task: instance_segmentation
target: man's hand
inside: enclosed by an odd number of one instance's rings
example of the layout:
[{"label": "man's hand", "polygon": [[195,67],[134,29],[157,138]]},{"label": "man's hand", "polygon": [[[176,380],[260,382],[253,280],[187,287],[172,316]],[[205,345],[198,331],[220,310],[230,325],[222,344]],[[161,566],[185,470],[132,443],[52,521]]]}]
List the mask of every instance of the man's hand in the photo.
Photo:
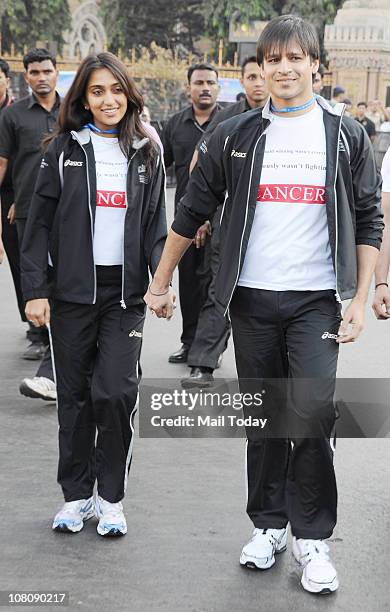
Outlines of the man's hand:
[{"label": "man's hand", "polygon": [[365,307],[365,302],[354,297],[345,311],[338,333],[339,337],[336,341],[338,343],[345,343],[354,342],[362,331],[364,325]]},{"label": "man's hand", "polygon": [[44,299],[34,299],[27,302],[25,312],[28,322],[29,320],[34,326],[39,327],[46,325],[50,322],[50,306],[48,301],[45,297]]},{"label": "man's hand", "polygon": [[10,208],[7,215],[7,220],[8,218],[9,222],[11,225],[15,223],[15,203],[13,203]]},{"label": "man's hand", "polygon": [[4,255],[5,253],[4,246],[0,235],[0,265],[3,261]]},{"label": "man's hand", "polygon": [[203,225],[198,228],[197,232],[193,241],[195,245],[198,249],[204,246],[208,235],[210,236],[211,234],[211,225],[209,221],[206,221]]},{"label": "man's hand", "polygon": [[152,281],[144,297],[144,300],[149,310],[159,318],[165,318],[169,321],[173,315],[173,311],[175,308],[176,295],[170,287],[167,289],[159,289],[157,285],[155,287]]},{"label": "man's hand", "polygon": [[374,312],[377,319],[381,320],[390,319],[390,289],[385,285],[379,285],[375,291],[375,295],[374,300],[372,306]]}]

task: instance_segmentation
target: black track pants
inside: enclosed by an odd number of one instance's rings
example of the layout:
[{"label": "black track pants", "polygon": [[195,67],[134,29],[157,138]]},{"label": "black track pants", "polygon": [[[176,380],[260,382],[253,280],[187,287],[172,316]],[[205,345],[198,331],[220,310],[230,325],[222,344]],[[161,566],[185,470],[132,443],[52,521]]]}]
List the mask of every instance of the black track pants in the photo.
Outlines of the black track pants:
[{"label": "black track pants", "polygon": [[99,496],[112,503],[123,499],[131,460],[135,414],[140,374],[138,364],[140,353],[145,312],[143,304],[122,309],[120,305],[121,289],[117,286],[98,286],[96,305],[83,305],[53,300],[51,314],[51,325],[57,386],[59,426],[59,456],[58,479],[66,501],[73,501],[91,496],[96,478]]},{"label": "black track pants", "polygon": [[219,264],[219,247],[220,217],[221,211],[217,211],[213,221],[213,230],[211,238],[211,252],[210,261],[212,280],[209,286],[208,291],[207,299],[200,312],[198,319],[195,337],[192,343],[188,356],[188,365],[191,367],[207,367],[215,369],[220,355],[226,350],[230,333],[230,322],[227,316],[225,317],[223,308],[216,303],[215,298],[215,279]]},{"label": "black track pants", "polygon": [[20,315],[23,322],[27,321],[24,310],[24,301],[22,296],[20,274],[20,261],[18,237],[16,226],[15,224],[10,225],[7,215],[11,205],[14,201],[14,196],[12,192],[1,192],[2,228],[2,238],[9,265],[13,280]]},{"label": "black track pants", "polygon": [[179,295],[182,318],[182,328],[181,343],[191,348],[195,335],[200,311],[207,297],[208,288],[211,280],[210,259],[210,241],[207,240],[205,246],[198,249],[192,244],[185,253],[178,265],[179,275]]},{"label": "black track pants", "polygon": [[[52,371],[51,362],[48,331],[45,326],[36,327],[29,322],[29,328],[27,335],[28,340],[33,343],[41,343],[47,345],[48,349],[45,355],[45,361],[44,374],[37,372],[37,376],[44,375],[52,380],[55,378]],[[26,218],[17,218],[16,223],[17,234],[19,245],[19,250],[21,251],[27,220]]]},{"label": "black track pants", "polygon": [[[335,414],[333,397],[338,355],[338,345],[334,339],[323,336],[325,332],[336,335],[340,322],[340,307],[337,303],[333,291],[291,291],[279,292],[237,287],[230,308],[238,376],[244,387],[247,379],[289,378],[290,389],[285,414],[291,413],[305,423],[316,424],[317,437],[261,438],[252,429],[247,429],[247,478],[248,490],[247,513],[257,528],[281,528],[290,522],[293,535],[299,538],[321,539],[330,537],[337,520],[337,494],[331,438],[334,432]],[[327,402],[310,401],[298,381],[293,379],[313,378],[320,387],[322,398],[327,397]]]}]

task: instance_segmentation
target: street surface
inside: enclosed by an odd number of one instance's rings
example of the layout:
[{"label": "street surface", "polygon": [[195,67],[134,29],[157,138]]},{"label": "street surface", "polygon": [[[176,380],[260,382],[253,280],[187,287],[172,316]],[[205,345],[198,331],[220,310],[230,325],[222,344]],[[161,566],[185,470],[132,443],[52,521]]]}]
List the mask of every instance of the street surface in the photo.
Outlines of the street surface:
[{"label": "street surface", "polygon": [[[55,404],[25,398],[18,393],[20,380],[35,373],[36,363],[22,360],[20,356],[26,344],[25,327],[19,320],[8,267],[6,262],[0,270],[1,315],[0,320],[0,489],[1,525],[0,590],[69,591],[70,599],[68,610],[172,612],[196,611],[221,612],[341,611],[383,612],[390,609],[390,439],[341,439],[337,441],[336,464],[339,492],[339,521],[330,543],[332,557],[339,572],[340,590],[332,596],[318,598],[302,591],[299,570],[291,556],[291,547],[277,558],[275,566],[267,572],[255,572],[242,569],[238,561],[241,549],[253,530],[245,512],[244,439],[136,439],[127,495],[124,504],[128,522],[128,534],[125,538],[105,540],[96,534],[96,521],[91,520],[79,535],[65,535],[51,532],[51,519],[62,503],[61,491],[56,483],[57,453],[57,420]],[[361,378],[390,377],[390,322],[377,322],[368,308],[366,328],[357,343],[341,347],[339,376]],[[167,356],[180,346],[180,313],[178,308],[172,321],[166,322],[148,316],[145,327],[142,364],[144,378],[182,377],[188,372],[187,367],[167,364]],[[217,376],[228,378],[236,375],[231,341]],[[168,189],[170,218],[172,214],[173,191]]]}]

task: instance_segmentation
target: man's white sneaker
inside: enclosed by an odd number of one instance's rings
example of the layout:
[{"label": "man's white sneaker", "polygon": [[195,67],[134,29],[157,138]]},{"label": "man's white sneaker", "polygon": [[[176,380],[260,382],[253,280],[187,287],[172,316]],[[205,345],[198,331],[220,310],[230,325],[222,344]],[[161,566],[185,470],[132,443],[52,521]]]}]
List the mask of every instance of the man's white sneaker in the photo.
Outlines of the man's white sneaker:
[{"label": "man's white sneaker", "polygon": [[33,379],[26,378],[22,380],[19,389],[20,393],[30,398],[38,398],[49,401],[56,401],[57,397],[56,386],[54,382],[48,378],[35,376]]},{"label": "man's white sneaker", "polygon": [[275,554],[280,553],[286,550],[287,534],[287,529],[261,529],[255,528],[251,538],[247,545],[243,549],[240,558],[240,564],[250,568],[263,570],[272,567],[275,562]]},{"label": "man's white sneaker", "polygon": [[339,585],[337,573],[329,557],[329,546],[322,540],[296,539],[294,536],[292,548],[293,555],[298,563],[303,567],[303,572],[301,582],[304,589],[312,593],[323,594],[327,594],[336,591]]},{"label": "man's white sneaker", "polygon": [[85,521],[95,516],[93,497],[90,498],[78,500],[71,502],[66,502],[61,509],[56,515],[52,526],[53,530],[61,532],[68,532],[75,533],[81,531],[84,525],[84,521]]},{"label": "man's white sneaker", "polygon": [[122,502],[111,503],[98,496],[97,495],[95,502],[96,515],[99,520],[97,531],[99,535],[106,536],[121,536],[127,534],[127,525],[123,510]]}]

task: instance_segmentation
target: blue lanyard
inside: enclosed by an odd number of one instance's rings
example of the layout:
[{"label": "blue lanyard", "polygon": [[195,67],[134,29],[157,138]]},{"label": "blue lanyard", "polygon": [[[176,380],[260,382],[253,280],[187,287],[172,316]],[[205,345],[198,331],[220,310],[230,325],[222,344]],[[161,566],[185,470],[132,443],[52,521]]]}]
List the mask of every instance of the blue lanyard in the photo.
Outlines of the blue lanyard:
[{"label": "blue lanyard", "polygon": [[97,127],[93,124],[92,123],[88,123],[83,127],[91,129],[94,132],[100,134],[118,134],[119,132],[120,131],[116,128],[114,128],[107,130],[102,130]]},{"label": "blue lanyard", "polygon": [[304,110],[311,106],[316,99],[317,97],[315,94],[309,101],[302,105],[298,106],[291,107],[287,107],[280,109],[276,108],[272,103],[271,101],[270,105],[270,110],[275,113],[275,112],[280,113],[289,113]]}]

